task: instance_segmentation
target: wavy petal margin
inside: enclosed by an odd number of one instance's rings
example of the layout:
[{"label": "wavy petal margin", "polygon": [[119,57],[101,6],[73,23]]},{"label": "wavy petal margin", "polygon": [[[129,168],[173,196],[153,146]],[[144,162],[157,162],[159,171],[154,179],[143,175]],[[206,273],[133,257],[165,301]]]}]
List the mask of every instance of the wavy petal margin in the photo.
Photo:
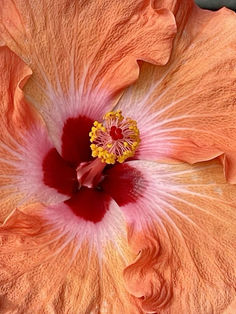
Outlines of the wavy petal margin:
[{"label": "wavy petal margin", "polygon": [[[36,203],[24,208],[24,213],[17,209],[0,228],[1,249],[0,256],[0,289],[2,297],[1,309],[8,311],[17,308],[27,313],[33,310],[58,311],[59,307],[65,312],[72,308],[74,312],[98,311],[139,313],[144,312],[174,313],[183,312],[192,314],[199,313],[222,313],[229,306],[235,294],[236,281],[235,272],[235,221],[235,187],[226,183],[220,170],[221,166],[216,160],[191,166],[185,164],[130,161],[130,166],[141,172],[147,183],[145,193],[139,196],[137,203],[119,208],[114,201],[110,204],[110,208],[101,223],[94,224],[75,217],[65,204],[54,205],[46,208]],[[128,220],[128,244],[126,225]],[[144,189],[136,189],[135,194]],[[124,269],[124,278],[121,277]]]},{"label": "wavy petal margin", "polygon": [[73,215],[67,220],[69,213],[65,205],[61,204],[47,209],[39,204],[33,204],[25,208],[23,212],[16,210],[0,228],[1,249],[0,254],[0,311],[10,312],[19,311],[26,313],[38,312],[49,313],[55,312],[72,313],[90,313],[94,312],[123,313],[137,313],[141,309],[136,299],[127,292],[122,274],[123,269],[127,266],[134,257],[129,250],[126,235],[126,227],[124,218],[117,205],[113,201],[109,213],[100,224],[87,223]]},{"label": "wavy petal margin", "polygon": [[124,270],[124,276],[128,291],[140,300],[144,312],[173,313],[223,313],[233,300],[235,296],[236,280],[236,213],[235,209],[236,199],[236,187],[225,182],[219,161],[204,162],[193,166],[177,163],[165,163],[134,161],[129,164],[140,171],[148,183],[147,190],[134,206],[126,206],[122,209],[129,223],[129,242],[137,256],[136,260]]},{"label": "wavy petal margin", "polygon": [[172,41],[176,33],[176,26],[173,14],[166,9],[153,9],[150,1],[144,0],[113,1],[105,0],[98,1],[44,0],[29,1],[19,0],[3,0],[1,4],[0,16],[1,20],[0,29],[3,42],[29,65],[33,72],[33,76],[28,82],[25,90],[28,98],[42,114],[48,126],[58,150],[60,149],[59,140],[65,120],[69,117],[74,117],[79,115],[86,115],[95,120],[102,117],[104,113],[110,109],[123,89],[137,79],[139,72],[137,60],[143,60],[157,64],[166,64],[170,56]]},{"label": "wavy petal margin", "polygon": [[6,47],[0,47],[0,90],[1,100],[0,121],[1,125],[0,136],[0,164],[1,168],[0,173],[0,181],[1,185],[0,192],[0,204],[1,208],[0,215],[0,222],[4,220],[9,213],[27,196],[22,194],[24,192],[18,190],[15,184],[15,179],[19,173],[15,167],[16,160],[20,160],[23,156],[20,155],[20,149],[22,145],[24,135],[34,126],[42,123],[36,112],[25,101],[22,89],[32,72],[24,63],[24,62]]},{"label": "wavy petal margin", "polygon": [[141,142],[138,157],[140,159],[154,160],[161,157],[173,158],[191,163],[208,160],[222,155],[226,178],[229,182],[235,183],[236,177],[235,163],[236,137],[236,98],[235,94],[236,84],[236,22],[235,12],[225,9],[215,12],[206,11],[198,8],[190,1],[172,2],[178,25],[178,32],[174,44],[172,56],[167,65],[163,67],[153,66],[145,63],[142,67],[139,80],[135,85],[129,88],[117,106],[127,115],[132,115],[132,118],[137,120],[141,133]]}]

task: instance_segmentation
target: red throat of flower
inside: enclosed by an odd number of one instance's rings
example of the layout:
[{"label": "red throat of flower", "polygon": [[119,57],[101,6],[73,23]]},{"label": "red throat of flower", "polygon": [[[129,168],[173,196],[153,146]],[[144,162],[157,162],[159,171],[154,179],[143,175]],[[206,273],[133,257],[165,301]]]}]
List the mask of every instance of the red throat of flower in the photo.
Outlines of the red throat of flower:
[{"label": "red throat of flower", "polygon": [[91,143],[92,156],[97,157],[94,161],[80,164],[77,168],[77,177],[79,184],[90,188],[96,186],[102,179],[102,172],[107,164],[123,163],[128,158],[133,157],[140,142],[139,132],[136,121],[129,118],[124,118],[120,110],[113,112],[108,112],[104,117],[103,123],[95,121],[89,134]]}]

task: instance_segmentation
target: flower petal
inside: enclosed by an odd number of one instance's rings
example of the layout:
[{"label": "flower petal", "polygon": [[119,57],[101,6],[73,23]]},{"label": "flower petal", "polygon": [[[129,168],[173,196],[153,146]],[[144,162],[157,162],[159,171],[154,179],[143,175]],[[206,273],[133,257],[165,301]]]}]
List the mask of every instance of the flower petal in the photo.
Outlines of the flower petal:
[{"label": "flower petal", "polygon": [[24,62],[6,47],[0,47],[0,91],[1,99],[0,122],[1,126],[0,135],[0,164],[1,168],[0,175],[0,182],[1,186],[0,191],[0,196],[1,200],[0,205],[0,222],[4,220],[9,213],[14,209],[16,204],[20,202],[22,195],[18,193],[16,186],[12,183],[16,178],[17,172],[14,168],[15,160],[19,158],[19,148],[22,142],[22,136],[36,123],[40,123],[39,118],[34,111],[25,101],[23,94],[22,89],[32,72],[24,63]]},{"label": "flower petal", "polygon": [[65,204],[46,209],[36,204],[28,207],[24,214],[17,210],[0,229],[1,250],[0,255],[0,289],[1,301],[0,310],[7,312],[20,311],[26,313],[38,312],[87,313],[97,312],[120,313],[136,313],[140,308],[136,299],[125,290],[122,274],[123,269],[133,257],[129,251],[126,237],[125,222],[116,204],[113,202],[108,213],[101,224],[88,223],[75,216]]},{"label": "flower petal", "polygon": [[146,181],[146,190],[140,194],[136,204],[127,204],[121,208],[124,213],[129,224],[129,242],[136,256],[135,260],[123,271],[128,291],[141,300],[143,312],[174,313],[222,313],[229,305],[235,296],[236,278],[235,270],[236,256],[236,214],[235,210],[236,198],[236,187],[226,183],[221,171],[221,164],[217,161],[207,162],[190,166],[186,164],[168,163],[168,164],[138,161],[130,161],[130,165],[142,174]]},{"label": "flower petal", "polygon": [[[0,122],[1,126],[0,137],[0,163],[1,167],[0,176],[0,194],[1,198],[0,207],[0,222],[3,222],[10,213],[17,207],[30,202],[35,198],[47,204],[55,204],[68,198],[62,193],[66,188],[66,191],[73,187],[74,182],[70,182],[71,169],[67,164],[57,153],[49,170],[47,168],[43,169],[43,162],[48,153],[54,149],[50,141],[44,124],[41,118],[31,106],[25,101],[22,89],[27,80],[32,73],[28,66],[7,47],[0,47],[0,87],[1,101]],[[52,189],[52,184],[45,185],[44,179],[51,181],[61,180],[63,187],[63,191]],[[60,171],[55,178],[55,161]],[[48,175],[44,178],[46,172]]]},{"label": "flower petal", "polygon": [[36,126],[30,129],[25,135],[21,146],[20,146],[18,155],[19,159],[14,161],[14,165],[18,172],[16,186],[18,190],[26,193],[28,199],[32,199],[35,201],[39,201],[47,205],[56,204],[69,198],[77,188],[77,181],[75,169],[61,157],[53,146],[50,140],[45,127]]},{"label": "flower petal", "polygon": [[113,1],[105,0],[98,1],[38,0],[32,2],[20,0],[4,0],[1,5],[2,31],[2,37],[6,44],[29,64],[34,74],[28,83],[26,88],[27,96],[41,112],[47,123],[58,150],[60,149],[60,139],[64,124],[67,119],[85,115],[93,119],[101,118],[104,113],[111,107],[123,88],[127,86],[137,79],[139,72],[137,60],[143,60],[157,64],[164,64],[168,61],[172,45],[172,40],[176,32],[175,20],[171,12],[166,9],[154,10],[151,6],[150,1],[144,0]]},{"label": "flower petal", "polygon": [[[160,157],[170,157],[192,163],[211,159],[217,156],[224,154],[226,176],[230,181],[235,182],[236,178],[235,162],[233,162],[236,146],[236,112],[235,103],[236,73],[236,32],[236,16],[234,12],[224,9],[217,12],[206,11],[190,5],[191,1],[184,1],[179,3],[180,9],[175,13],[179,30],[174,43],[173,53],[170,62],[165,67],[159,67],[146,64],[142,65],[140,78],[136,84],[128,89],[117,106],[126,115],[130,115],[132,119],[136,119],[141,133],[141,143],[138,158],[155,160]],[[188,11],[185,6],[188,2],[189,6]]]}]

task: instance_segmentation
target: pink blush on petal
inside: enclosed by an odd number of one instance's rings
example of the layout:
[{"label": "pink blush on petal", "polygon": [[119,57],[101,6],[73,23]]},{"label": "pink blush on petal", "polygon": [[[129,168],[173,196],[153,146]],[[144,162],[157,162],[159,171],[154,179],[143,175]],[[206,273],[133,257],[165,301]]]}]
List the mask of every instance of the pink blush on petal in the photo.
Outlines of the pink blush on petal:
[{"label": "pink blush on petal", "polygon": [[[143,161],[127,161],[126,163],[117,165],[105,171],[105,176],[104,180],[101,185],[105,192],[111,196],[116,202],[119,206],[125,217],[126,222],[133,225],[137,230],[142,230],[145,225],[153,219],[150,207],[152,204],[152,199],[156,197],[157,190],[153,195],[150,192],[150,186],[151,182],[149,176],[146,171],[145,166],[146,163]],[[139,165],[143,163],[143,168]],[[150,202],[146,200],[151,200]]]},{"label": "pink blush on petal", "polygon": [[147,181],[139,170],[131,166],[126,163],[122,164],[118,164],[104,172],[105,174],[104,179],[101,184],[102,188],[108,194],[116,201],[119,206],[124,206],[129,203],[135,203],[145,192],[147,185]]},{"label": "pink blush on petal", "polygon": [[[61,202],[68,198],[67,193],[63,194],[51,184],[45,184],[43,164],[44,164],[45,158],[50,152],[55,150],[51,142],[47,132],[45,128],[40,126],[33,128],[26,135],[25,133],[24,141],[19,149],[19,153],[22,157],[15,161],[15,167],[18,172],[19,170],[19,179],[17,183],[17,188],[23,195],[26,191],[28,198],[32,197],[36,201],[38,201],[49,205]],[[59,171],[61,170],[57,168]],[[62,179],[60,176],[60,180]]]},{"label": "pink blush on petal", "polygon": [[[50,145],[46,151],[44,148],[44,156],[41,161],[42,183],[46,189],[50,188],[55,190],[55,194],[59,193],[64,195],[64,204],[79,218],[85,221],[93,223],[101,222],[109,209],[112,198],[119,206],[123,207],[128,204],[135,204],[141,198],[145,192],[147,184],[141,171],[132,167],[127,163],[117,164],[113,166],[107,166],[102,170],[100,180],[90,186],[85,186],[83,180],[80,182],[77,175],[78,166],[85,162],[91,164],[91,158],[95,162],[96,160],[91,157],[91,152],[88,131],[92,125],[92,120],[84,116],[80,116],[76,118],[68,118],[64,124],[62,139],[62,154],[60,155],[56,149]],[[37,150],[42,152],[41,142],[38,137],[37,144]],[[93,175],[91,169],[88,175]],[[135,212],[129,213],[135,216]]]}]

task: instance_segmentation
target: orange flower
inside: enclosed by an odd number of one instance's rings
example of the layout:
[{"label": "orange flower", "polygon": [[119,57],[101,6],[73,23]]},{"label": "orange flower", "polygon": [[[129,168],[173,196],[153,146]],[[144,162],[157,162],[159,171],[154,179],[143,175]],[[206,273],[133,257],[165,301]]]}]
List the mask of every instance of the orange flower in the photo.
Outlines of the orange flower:
[{"label": "orange flower", "polygon": [[[233,13],[224,9],[215,13],[197,9],[191,1],[164,0],[150,5],[150,1],[70,1],[44,1],[3,0],[1,9],[0,88],[2,97],[1,122],[1,204],[0,219],[3,223],[0,229],[0,308],[3,312],[46,313],[141,313],[149,312],[172,313],[222,313],[233,300],[235,285],[235,187],[226,183],[219,162],[211,159],[221,155],[227,178],[234,181],[235,119],[233,104],[235,77],[235,30],[236,19]],[[122,91],[137,79],[139,73],[138,60],[155,64],[141,63],[140,79],[120,96]],[[171,58],[168,62],[176,27],[174,13],[178,29]],[[176,160],[194,163],[202,162],[193,166]]]}]

